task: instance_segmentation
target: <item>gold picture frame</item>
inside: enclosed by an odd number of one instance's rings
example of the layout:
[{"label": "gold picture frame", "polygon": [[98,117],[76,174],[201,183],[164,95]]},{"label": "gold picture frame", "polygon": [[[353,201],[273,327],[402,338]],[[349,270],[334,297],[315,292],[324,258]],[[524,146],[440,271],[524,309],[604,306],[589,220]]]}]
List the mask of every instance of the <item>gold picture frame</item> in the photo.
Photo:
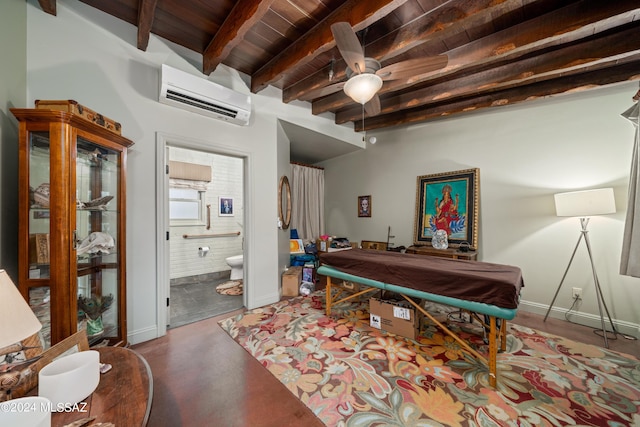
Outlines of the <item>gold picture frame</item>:
[{"label": "gold picture frame", "polygon": [[449,247],[456,248],[463,244],[468,243],[471,250],[476,250],[478,246],[479,179],[479,168],[469,169],[421,176],[417,176],[416,203],[416,210],[414,226],[414,245],[431,245],[432,239],[437,230],[446,230],[448,242]]}]

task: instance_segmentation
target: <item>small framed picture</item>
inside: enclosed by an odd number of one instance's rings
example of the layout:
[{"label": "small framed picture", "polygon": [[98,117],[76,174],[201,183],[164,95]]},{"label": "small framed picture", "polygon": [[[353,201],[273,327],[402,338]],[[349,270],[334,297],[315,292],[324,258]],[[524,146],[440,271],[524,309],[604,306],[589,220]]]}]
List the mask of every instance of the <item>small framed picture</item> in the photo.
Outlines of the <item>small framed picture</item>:
[{"label": "small framed picture", "polygon": [[232,216],[234,215],[233,206],[233,198],[224,196],[220,196],[219,199],[219,210],[218,215],[221,216]]},{"label": "small framed picture", "polygon": [[371,201],[371,195],[368,195],[364,196],[358,196],[358,217],[371,217],[371,208],[372,210]]}]

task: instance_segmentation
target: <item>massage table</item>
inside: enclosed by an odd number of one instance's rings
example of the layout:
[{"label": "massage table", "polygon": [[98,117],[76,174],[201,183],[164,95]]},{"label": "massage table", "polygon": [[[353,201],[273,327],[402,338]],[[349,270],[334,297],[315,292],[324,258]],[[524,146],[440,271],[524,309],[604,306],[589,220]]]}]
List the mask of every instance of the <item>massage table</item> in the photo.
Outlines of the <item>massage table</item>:
[{"label": "massage table", "polygon": [[[524,285],[520,268],[498,264],[393,252],[355,249],[346,251],[321,253],[318,274],[326,276],[326,314],[330,316],[332,306],[370,292],[381,290],[400,294],[413,306],[489,368],[489,382],[492,387],[496,387],[498,342],[502,351],[506,349],[507,322],[516,316],[520,292]],[[417,299],[448,305],[470,313],[472,317],[480,321],[488,334],[489,355],[488,360],[465,341],[426,311]],[[345,294],[345,289],[338,284],[339,291],[333,296],[331,278],[357,283],[367,287],[362,290]],[[484,320],[479,318],[479,314],[484,315]]]}]

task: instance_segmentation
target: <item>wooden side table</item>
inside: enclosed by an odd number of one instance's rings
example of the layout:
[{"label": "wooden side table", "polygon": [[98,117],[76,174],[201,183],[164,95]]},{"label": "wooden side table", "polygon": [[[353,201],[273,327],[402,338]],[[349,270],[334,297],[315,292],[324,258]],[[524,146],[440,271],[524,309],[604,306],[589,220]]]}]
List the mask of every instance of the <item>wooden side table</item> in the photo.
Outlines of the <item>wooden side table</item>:
[{"label": "wooden side table", "polygon": [[[116,426],[146,426],[150,412],[153,393],[153,382],[150,368],[145,359],[136,352],[130,349],[122,347],[103,347],[96,350],[100,353],[100,362],[111,364],[112,368],[109,372],[100,375],[100,381],[95,391],[77,407],[82,411],[60,412],[52,413],[51,423],[53,427],[63,426],[84,418],[96,417],[91,423],[112,423]],[[34,390],[36,395],[38,390]]]},{"label": "wooden side table", "polygon": [[441,257],[455,259],[470,260],[477,261],[477,251],[470,251],[464,252],[460,251],[456,248],[436,249],[430,246],[422,246],[414,245],[407,248],[405,252],[407,253]]}]

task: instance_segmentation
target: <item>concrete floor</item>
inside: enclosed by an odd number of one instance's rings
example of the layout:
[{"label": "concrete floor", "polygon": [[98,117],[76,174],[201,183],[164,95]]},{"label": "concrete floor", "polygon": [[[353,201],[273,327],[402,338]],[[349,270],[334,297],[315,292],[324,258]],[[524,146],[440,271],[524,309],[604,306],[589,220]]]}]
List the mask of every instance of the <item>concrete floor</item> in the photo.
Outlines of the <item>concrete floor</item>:
[{"label": "concrete floor", "polygon": [[219,315],[224,314],[243,307],[243,295],[233,296],[219,294],[216,290],[216,286],[229,280],[228,274],[220,276],[195,276],[188,278],[172,280],[170,292],[170,321],[169,328],[174,328]]}]

